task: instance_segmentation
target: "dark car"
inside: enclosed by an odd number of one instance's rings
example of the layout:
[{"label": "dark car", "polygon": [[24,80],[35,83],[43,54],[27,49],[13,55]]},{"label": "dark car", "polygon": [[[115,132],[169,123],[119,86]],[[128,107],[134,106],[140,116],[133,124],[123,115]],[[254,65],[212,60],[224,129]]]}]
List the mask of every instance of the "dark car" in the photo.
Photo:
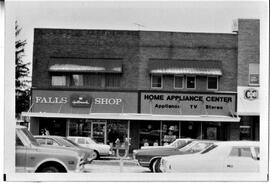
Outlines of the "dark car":
[{"label": "dark car", "polygon": [[37,141],[40,145],[53,146],[58,146],[75,149],[79,151],[80,152],[84,152],[85,154],[85,158],[84,156],[85,162],[85,164],[90,163],[95,159],[94,155],[94,151],[92,149],[83,147],[73,142],[70,142],[67,138],[60,136],[53,136],[47,135],[43,135],[41,136],[34,136]]},{"label": "dark car", "polygon": [[178,143],[179,145],[180,146],[175,146],[175,141],[170,144],[166,146],[161,146],[154,148],[147,148],[133,151],[133,156],[138,162],[140,166],[149,168],[152,172],[160,172],[159,166],[161,157],[172,155],[189,154],[197,153],[205,149],[210,146],[213,142],[213,141],[196,140],[188,139],[177,139],[176,141],[182,140],[182,143]]}]

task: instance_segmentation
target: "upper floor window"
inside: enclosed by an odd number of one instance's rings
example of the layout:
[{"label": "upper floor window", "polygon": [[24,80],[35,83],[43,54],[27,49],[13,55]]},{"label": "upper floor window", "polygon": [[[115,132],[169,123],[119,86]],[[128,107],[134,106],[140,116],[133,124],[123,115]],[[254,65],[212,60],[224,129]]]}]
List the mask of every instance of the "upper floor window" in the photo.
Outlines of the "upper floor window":
[{"label": "upper floor window", "polygon": [[177,89],[182,89],[184,86],[184,77],[182,76],[175,75],[174,78],[174,88]]},{"label": "upper floor window", "polygon": [[51,82],[52,86],[66,86],[67,85],[66,76],[64,75],[53,75],[52,78]]},{"label": "upper floor window", "polygon": [[154,88],[162,88],[162,76],[160,75],[152,75],[151,78],[151,87]]},{"label": "upper floor window", "polygon": [[196,87],[196,77],[194,76],[187,76],[186,79],[186,88],[189,89],[195,89]]},{"label": "upper floor window", "polygon": [[111,74],[109,75],[105,75],[105,87],[111,88],[120,87],[120,75]]},{"label": "upper floor window", "polygon": [[207,79],[207,89],[210,90],[217,90],[218,88],[218,77],[216,76],[208,76]]},{"label": "upper floor window", "polygon": [[83,86],[83,83],[84,79],[82,74],[72,74],[71,77],[71,86]]},{"label": "upper floor window", "polygon": [[251,63],[253,64],[249,64],[249,85],[259,85],[259,64]]}]

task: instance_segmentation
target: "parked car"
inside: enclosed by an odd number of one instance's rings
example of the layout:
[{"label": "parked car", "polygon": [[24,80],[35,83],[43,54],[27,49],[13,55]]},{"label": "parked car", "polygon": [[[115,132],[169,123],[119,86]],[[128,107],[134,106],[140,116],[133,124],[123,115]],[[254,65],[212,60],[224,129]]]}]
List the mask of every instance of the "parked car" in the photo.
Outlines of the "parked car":
[{"label": "parked car", "polygon": [[181,139],[176,139],[175,141],[168,145],[164,146],[153,146],[150,148],[144,148],[136,150],[133,150],[133,158],[137,160],[140,166],[149,168],[152,172],[154,172],[158,171],[158,169],[157,165],[159,165],[160,158],[164,156],[179,154],[182,154],[183,152],[179,150],[193,141],[193,139],[187,138],[179,138]]},{"label": "parked car", "polygon": [[224,172],[259,172],[259,154],[260,150],[259,146],[259,142],[253,141],[227,141],[225,142],[217,142],[213,143],[211,147],[199,153],[195,154],[179,155],[164,157],[162,157],[160,164],[160,168],[162,172]]},{"label": "parked car", "polygon": [[80,153],[74,150],[61,147],[54,147],[40,146],[39,144],[32,135],[27,129],[26,127],[20,126],[16,126],[16,156],[15,160],[16,172],[32,173],[43,172],[51,173],[60,172],[66,173],[69,172],[81,172],[84,170],[83,161],[84,153]]},{"label": "parked car", "polygon": [[110,146],[105,144],[97,143],[92,139],[89,137],[71,136],[67,137],[67,138],[73,141],[81,146],[93,149],[96,159],[99,159],[101,155],[102,156],[105,156],[112,155],[112,151]]},{"label": "parked car", "polygon": [[89,148],[87,148],[80,146],[77,144],[73,142],[71,142],[66,138],[61,136],[43,135],[41,136],[34,136],[37,141],[40,145],[54,146],[58,146],[65,147],[69,149],[70,148],[77,150],[77,151],[85,153],[85,157],[84,158],[85,164],[90,163],[96,158],[95,155],[94,150]]}]

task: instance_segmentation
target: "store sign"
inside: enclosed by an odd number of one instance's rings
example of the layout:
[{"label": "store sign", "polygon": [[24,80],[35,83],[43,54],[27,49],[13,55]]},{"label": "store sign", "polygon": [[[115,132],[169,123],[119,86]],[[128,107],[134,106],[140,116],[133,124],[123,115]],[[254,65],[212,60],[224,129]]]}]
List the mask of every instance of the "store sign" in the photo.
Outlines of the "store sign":
[{"label": "store sign", "polygon": [[57,96],[51,97],[53,96],[37,96],[33,99],[35,99],[35,103],[40,104],[63,104],[68,102],[68,98],[66,97],[61,97]]},{"label": "store sign", "polygon": [[182,94],[176,93],[141,93],[141,113],[165,114],[200,115],[229,115],[233,112],[235,112],[235,104],[236,102],[234,94],[198,94],[180,93]]},{"label": "store sign", "polygon": [[71,106],[76,107],[90,107],[91,105],[92,99],[91,97],[87,95],[73,94],[71,97]]},{"label": "store sign", "polygon": [[34,89],[32,93],[33,103],[36,104],[32,106],[32,111],[35,112],[67,113],[86,114],[95,113],[137,113],[138,109],[138,92],[114,92],[110,91],[106,92],[96,91],[69,91],[45,90],[36,90]]},{"label": "store sign", "polygon": [[258,90],[254,88],[249,88],[245,90],[244,91],[244,98],[248,100],[252,100],[250,101],[257,99],[258,97]]}]

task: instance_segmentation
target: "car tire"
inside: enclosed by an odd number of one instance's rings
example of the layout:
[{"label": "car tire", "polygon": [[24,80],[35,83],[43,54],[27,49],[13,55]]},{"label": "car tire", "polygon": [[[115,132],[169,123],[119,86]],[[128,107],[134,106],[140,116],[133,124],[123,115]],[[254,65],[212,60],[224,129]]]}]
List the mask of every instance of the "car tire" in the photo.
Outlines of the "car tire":
[{"label": "car tire", "polygon": [[50,173],[57,173],[61,171],[57,168],[53,166],[47,166],[49,167],[45,167],[39,172]]},{"label": "car tire", "polygon": [[93,155],[93,159],[95,160],[99,159],[100,156],[99,155],[98,151],[94,150]]},{"label": "car tire", "polygon": [[157,158],[157,160],[156,158],[152,164],[152,167],[153,173],[160,173],[161,172],[160,167],[160,162],[161,158]]}]

